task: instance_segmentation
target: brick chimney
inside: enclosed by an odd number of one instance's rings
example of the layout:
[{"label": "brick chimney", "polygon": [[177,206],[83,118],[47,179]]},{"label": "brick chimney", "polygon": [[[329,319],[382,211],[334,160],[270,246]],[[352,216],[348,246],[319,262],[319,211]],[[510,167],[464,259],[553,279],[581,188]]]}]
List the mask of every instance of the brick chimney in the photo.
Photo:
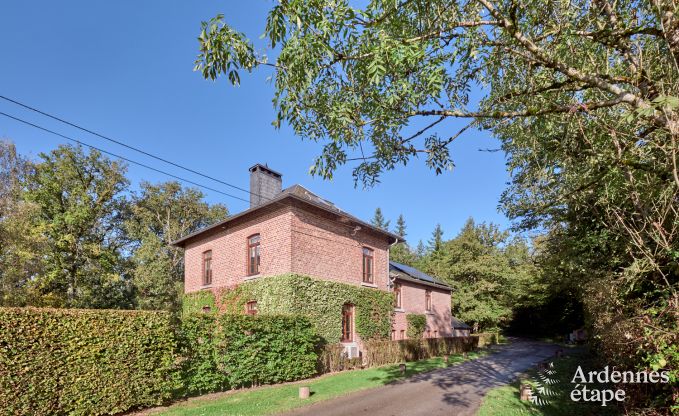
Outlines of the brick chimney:
[{"label": "brick chimney", "polygon": [[279,173],[268,168],[268,166],[259,164],[256,164],[249,169],[250,173],[250,209],[267,202],[278,195],[282,190],[282,175]]}]

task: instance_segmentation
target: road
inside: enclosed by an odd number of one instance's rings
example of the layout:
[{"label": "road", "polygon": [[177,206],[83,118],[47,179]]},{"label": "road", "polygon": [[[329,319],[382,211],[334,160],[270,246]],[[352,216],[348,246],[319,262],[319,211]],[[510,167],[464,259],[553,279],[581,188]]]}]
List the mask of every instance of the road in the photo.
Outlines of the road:
[{"label": "road", "polygon": [[485,394],[489,389],[506,384],[538,362],[553,355],[558,347],[550,344],[524,340],[514,339],[510,344],[494,347],[498,352],[482,358],[465,362],[456,366],[417,375],[392,384],[347,395],[339,398],[321,402],[286,413],[285,416],[336,416],[359,415],[382,416],[426,416],[463,416],[475,414]]}]

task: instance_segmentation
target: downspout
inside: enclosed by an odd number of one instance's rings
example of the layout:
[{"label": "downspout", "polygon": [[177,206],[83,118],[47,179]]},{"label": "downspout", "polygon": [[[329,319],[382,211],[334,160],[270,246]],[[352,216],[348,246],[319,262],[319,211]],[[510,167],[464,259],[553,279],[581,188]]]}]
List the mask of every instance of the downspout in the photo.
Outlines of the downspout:
[{"label": "downspout", "polygon": [[390,252],[392,247],[396,245],[399,241],[396,237],[395,241],[389,245],[387,255],[387,290],[391,289],[394,285],[394,280],[391,279],[389,274],[390,266]]}]

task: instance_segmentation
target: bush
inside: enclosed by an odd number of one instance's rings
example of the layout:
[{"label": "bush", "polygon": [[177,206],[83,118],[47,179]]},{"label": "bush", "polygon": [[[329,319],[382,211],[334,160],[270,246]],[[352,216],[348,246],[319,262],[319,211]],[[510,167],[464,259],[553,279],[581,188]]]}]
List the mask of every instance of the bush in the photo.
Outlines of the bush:
[{"label": "bush", "polygon": [[423,314],[406,314],[407,326],[407,334],[408,338],[413,339],[417,339],[421,338],[424,333],[426,326],[426,316]]},{"label": "bush", "polygon": [[[216,305],[220,312],[226,314],[244,314],[246,301],[257,300],[258,311],[263,314],[301,315],[307,317],[324,343],[334,344],[339,342],[341,337],[341,317],[343,305],[347,303],[355,305],[355,329],[362,340],[390,339],[394,300],[393,293],[335,282],[320,280],[305,276],[291,274],[287,275],[267,277],[247,282],[233,288],[221,289],[216,296]],[[185,311],[199,312],[203,305],[210,305],[209,292],[198,292],[186,295],[184,301]]]},{"label": "bush", "polygon": [[173,376],[175,344],[170,316],[167,312],[17,308],[0,308],[0,392],[0,414],[17,415],[100,415],[120,413],[134,408],[158,405],[171,398],[176,385]]},{"label": "bush", "polygon": [[290,381],[311,377],[316,373],[317,354],[314,349],[318,341],[312,326],[305,318],[292,316],[259,315],[255,316],[243,315],[224,315],[217,317],[209,314],[184,316],[180,333],[182,361],[182,376],[184,383],[183,395],[193,395],[239,387]]}]

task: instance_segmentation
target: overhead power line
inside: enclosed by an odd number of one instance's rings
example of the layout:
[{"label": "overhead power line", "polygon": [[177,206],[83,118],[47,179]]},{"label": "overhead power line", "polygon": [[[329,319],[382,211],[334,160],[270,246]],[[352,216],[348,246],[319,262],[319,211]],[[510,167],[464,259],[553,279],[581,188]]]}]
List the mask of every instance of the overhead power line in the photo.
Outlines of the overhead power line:
[{"label": "overhead power line", "polygon": [[1,112],[0,115],[1,115],[14,120],[35,128],[54,135],[98,151],[108,155],[128,162],[165,175],[190,184],[233,198],[246,202],[250,202],[248,200],[193,181],[153,167],[130,159],[120,155],[107,151],[74,138],[62,134],[14,116]]},{"label": "overhead power line", "polygon": [[254,193],[248,190],[195,170],[153,154],[144,150],[127,144],[121,141],[112,138],[79,125],[48,113],[8,97],[0,95],[0,98],[29,110],[50,118],[98,137],[142,154],[157,160],[171,165],[186,171],[235,189],[266,199],[270,199]]},{"label": "overhead power line", "polygon": [[[163,158],[141,149],[127,144],[119,140],[114,139],[86,128],[5,96],[0,95],[1,99],[65,124],[124,147],[173,166],[202,177],[261,198],[270,201],[274,199],[232,184]],[[93,149],[97,150],[107,155],[121,159],[131,163],[193,185],[248,203],[251,201],[181,177],[105,150],[30,122],[0,111],[1,115],[22,123]],[[349,228],[353,227],[337,220],[337,223]],[[283,205],[280,201],[275,201],[276,204]]]}]

